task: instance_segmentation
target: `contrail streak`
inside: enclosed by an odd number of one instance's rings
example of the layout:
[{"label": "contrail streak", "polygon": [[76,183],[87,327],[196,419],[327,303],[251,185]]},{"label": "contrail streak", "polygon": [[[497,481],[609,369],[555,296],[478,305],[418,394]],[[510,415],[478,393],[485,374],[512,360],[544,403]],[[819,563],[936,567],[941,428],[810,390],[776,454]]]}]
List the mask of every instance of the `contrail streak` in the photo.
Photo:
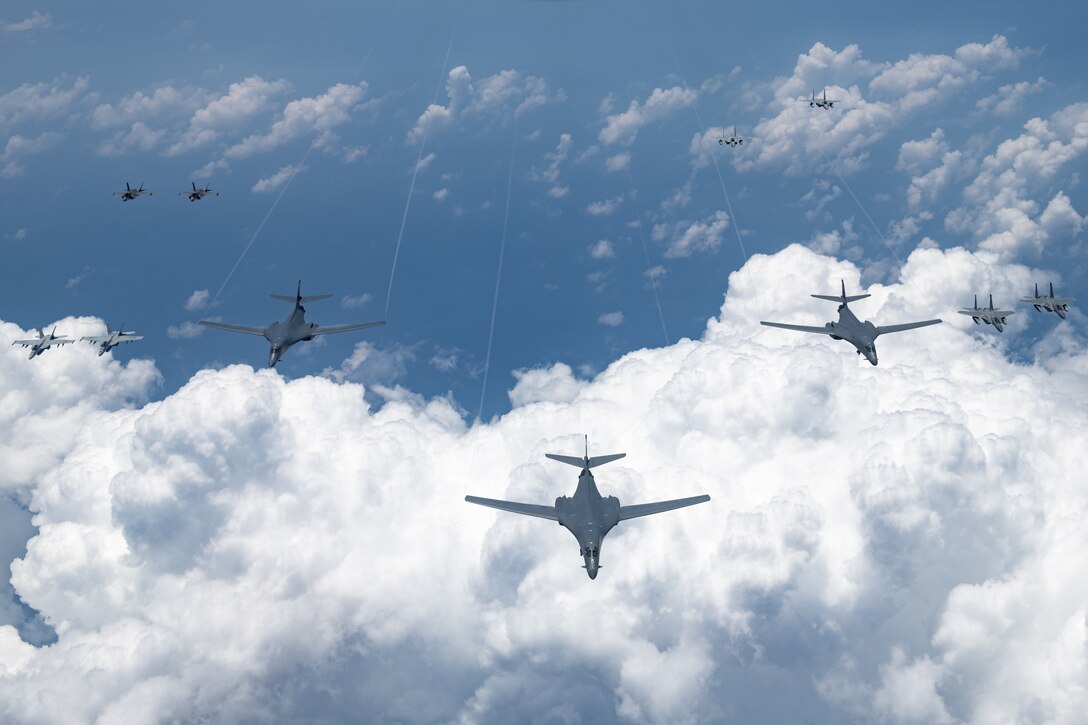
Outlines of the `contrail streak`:
[{"label": "contrail streak", "polygon": [[295,167],[291,175],[279,193],[247,245],[233,266],[209,305],[209,308],[214,305],[255,242],[260,233],[297,174],[301,169],[313,149],[312,144],[302,159]]},{"label": "contrail streak", "polygon": [[[408,214],[420,165],[429,133],[431,119],[428,114],[424,127],[424,131],[416,161],[413,171],[408,194],[395,247],[386,299],[384,316],[388,320],[390,303],[394,280]],[[460,4],[443,63],[442,70],[432,103],[432,106],[437,103],[446,75],[449,59],[456,34],[463,4],[463,0]]]},{"label": "contrail streak", "polygon": [[[633,182],[633,178],[628,165],[627,174],[632,194],[637,216],[637,227],[640,240],[644,254],[644,257],[647,273],[650,269],[650,260],[642,226],[642,219]],[[671,344],[665,321],[663,316],[663,312],[658,290],[658,279],[650,278],[651,287],[660,322],[666,345]]]},{"label": "contrail streak", "polygon": [[484,368],[480,402],[477,415],[477,421],[481,417],[485,399],[487,386],[494,331],[503,265],[509,213],[518,125],[517,117],[515,115],[513,140],[512,140],[504,216],[501,236],[498,266],[493,301],[493,305],[489,329],[488,342]]}]

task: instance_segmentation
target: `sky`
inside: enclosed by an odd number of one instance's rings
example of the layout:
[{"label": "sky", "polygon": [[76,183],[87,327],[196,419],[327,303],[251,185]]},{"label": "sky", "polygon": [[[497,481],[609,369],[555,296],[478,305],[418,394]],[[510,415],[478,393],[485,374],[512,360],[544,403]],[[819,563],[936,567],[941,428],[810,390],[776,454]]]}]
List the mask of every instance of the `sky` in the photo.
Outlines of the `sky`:
[{"label": "sky", "polygon": [[[100,357],[80,343],[28,360],[24,349],[2,345],[3,453],[0,554],[12,571],[0,604],[0,710],[10,722],[308,721],[451,722],[1077,722],[1088,705],[1088,595],[1084,535],[1085,316],[1074,308],[1065,322],[1016,301],[1052,281],[1058,293],[1087,300],[1081,170],[1088,141],[1081,3],[1056,3],[1045,13],[1022,3],[742,6],[545,0],[394,2],[173,5],[107,15],[87,4],[58,2],[0,11],[0,241],[9,262],[0,339],[21,339],[39,326],[78,338],[121,323],[145,338]],[[628,452],[596,478],[625,504],[710,493],[710,504],[619,526],[602,549],[603,574],[591,583],[578,568],[577,545],[561,528],[464,504],[464,494],[546,503],[574,489],[574,474],[544,460],[544,452],[576,454],[583,433],[596,453]],[[850,293],[873,293],[850,309],[881,324],[941,317],[942,326],[881,338],[875,369],[843,343],[758,326],[759,319],[822,325],[835,309],[807,295],[837,293],[841,279]],[[265,341],[196,326],[201,319],[262,326],[290,312],[268,294],[291,294],[301,278],[303,294],[333,294],[306,309],[319,325],[386,319],[386,326],[298,344],[270,371]],[[988,294],[1015,313],[1001,335],[955,311]],[[196,204],[177,194],[193,181],[221,192]],[[155,193],[125,204],[111,194],[129,181]],[[839,102],[825,112],[804,101],[822,90]],[[716,142],[735,126],[746,142],[735,149]]]}]

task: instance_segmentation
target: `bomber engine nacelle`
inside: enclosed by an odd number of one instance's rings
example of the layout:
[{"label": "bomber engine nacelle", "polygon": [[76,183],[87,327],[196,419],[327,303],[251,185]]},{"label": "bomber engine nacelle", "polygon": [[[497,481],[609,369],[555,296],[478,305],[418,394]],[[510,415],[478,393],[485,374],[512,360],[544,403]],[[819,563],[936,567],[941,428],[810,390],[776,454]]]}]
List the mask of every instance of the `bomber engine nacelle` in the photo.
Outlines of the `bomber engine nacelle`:
[{"label": "bomber engine nacelle", "polygon": [[605,526],[609,529],[617,524],[620,520],[620,501],[614,496],[609,496],[602,499],[602,510]]}]

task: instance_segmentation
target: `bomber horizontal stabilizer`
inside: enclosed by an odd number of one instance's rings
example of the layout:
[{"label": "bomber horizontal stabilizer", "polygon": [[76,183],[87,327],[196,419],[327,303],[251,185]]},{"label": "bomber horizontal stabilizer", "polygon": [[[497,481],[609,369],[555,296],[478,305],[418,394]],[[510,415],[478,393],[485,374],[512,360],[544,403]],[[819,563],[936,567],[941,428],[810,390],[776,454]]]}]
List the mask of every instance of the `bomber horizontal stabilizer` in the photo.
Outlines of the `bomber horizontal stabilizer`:
[{"label": "bomber horizontal stabilizer", "polygon": [[847,303],[856,301],[870,297],[872,294],[865,294],[849,296],[837,296],[812,294],[811,297],[840,303],[845,302]]},{"label": "bomber horizontal stabilizer", "polygon": [[271,294],[270,296],[275,299],[292,303],[298,302],[304,304],[329,298],[333,296],[332,294],[324,294],[305,296],[300,297],[296,296],[287,295]]},{"label": "bomber horizontal stabilizer", "polygon": [[614,454],[584,458],[546,453],[545,456],[550,459],[565,463],[580,468],[591,468],[605,464],[625,457],[626,453]]}]

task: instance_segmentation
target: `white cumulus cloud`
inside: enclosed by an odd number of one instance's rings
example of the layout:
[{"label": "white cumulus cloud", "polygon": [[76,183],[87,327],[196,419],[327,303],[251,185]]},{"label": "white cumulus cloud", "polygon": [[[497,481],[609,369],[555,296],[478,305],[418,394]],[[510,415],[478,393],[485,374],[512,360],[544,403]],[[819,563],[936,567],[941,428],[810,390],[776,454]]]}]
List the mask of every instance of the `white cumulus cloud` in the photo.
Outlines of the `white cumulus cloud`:
[{"label": "white cumulus cloud", "polygon": [[467,67],[463,65],[449,70],[446,86],[447,96],[447,105],[432,104],[421,114],[406,137],[406,143],[411,144],[419,143],[425,135],[443,129],[461,119],[479,119],[490,120],[521,114],[550,102],[561,101],[565,97],[561,90],[553,93],[544,79],[511,69],[504,70],[477,81],[473,79]]},{"label": "white cumulus cloud", "polygon": [[265,193],[275,191],[281,188],[300,172],[305,170],[305,167],[300,165],[288,165],[283,167],[271,176],[258,180],[250,190],[254,193]]},{"label": "white cumulus cloud", "polygon": [[[356,375],[378,351],[365,342],[329,377],[282,378],[276,371],[237,366],[200,372],[178,391],[147,405],[77,409],[66,418],[67,443],[41,458],[11,443],[2,475],[19,469],[40,530],[11,568],[15,590],[57,628],[57,643],[37,649],[0,625],[0,717],[6,721],[87,722],[353,720],[505,722],[583,718],[599,721],[852,721],[1077,722],[1088,709],[1085,602],[1088,537],[1082,521],[1088,498],[1081,474],[1088,443],[1088,360],[1081,318],[1057,324],[1039,344],[1039,359],[1015,361],[955,323],[880,338],[881,366],[872,368],[840,341],[759,326],[760,318],[820,324],[835,308],[806,294],[859,288],[859,268],[795,244],[774,255],[756,255],[731,277],[721,310],[699,339],[629,352],[589,379],[576,379],[567,364],[517,372],[508,415],[470,425],[452,400],[386,387],[381,405],[368,405],[363,386],[330,378]],[[592,454],[627,452],[628,457],[594,471],[601,491],[630,503],[709,493],[709,504],[620,524],[607,538],[597,581],[584,577],[574,539],[554,523],[468,505],[464,494],[548,504],[575,489],[576,470],[543,458],[546,452],[579,455],[587,433]],[[1038,271],[958,248],[912,252],[897,282],[869,287],[872,297],[851,306],[861,317],[890,323],[941,315],[982,281],[1011,290]],[[44,409],[62,392],[74,406],[100,389],[85,381],[105,367],[88,346],[28,361],[13,349],[0,380],[5,401],[31,395]],[[14,424],[49,446],[51,426],[35,427],[30,405]],[[66,378],[43,366],[85,364]]]}]

